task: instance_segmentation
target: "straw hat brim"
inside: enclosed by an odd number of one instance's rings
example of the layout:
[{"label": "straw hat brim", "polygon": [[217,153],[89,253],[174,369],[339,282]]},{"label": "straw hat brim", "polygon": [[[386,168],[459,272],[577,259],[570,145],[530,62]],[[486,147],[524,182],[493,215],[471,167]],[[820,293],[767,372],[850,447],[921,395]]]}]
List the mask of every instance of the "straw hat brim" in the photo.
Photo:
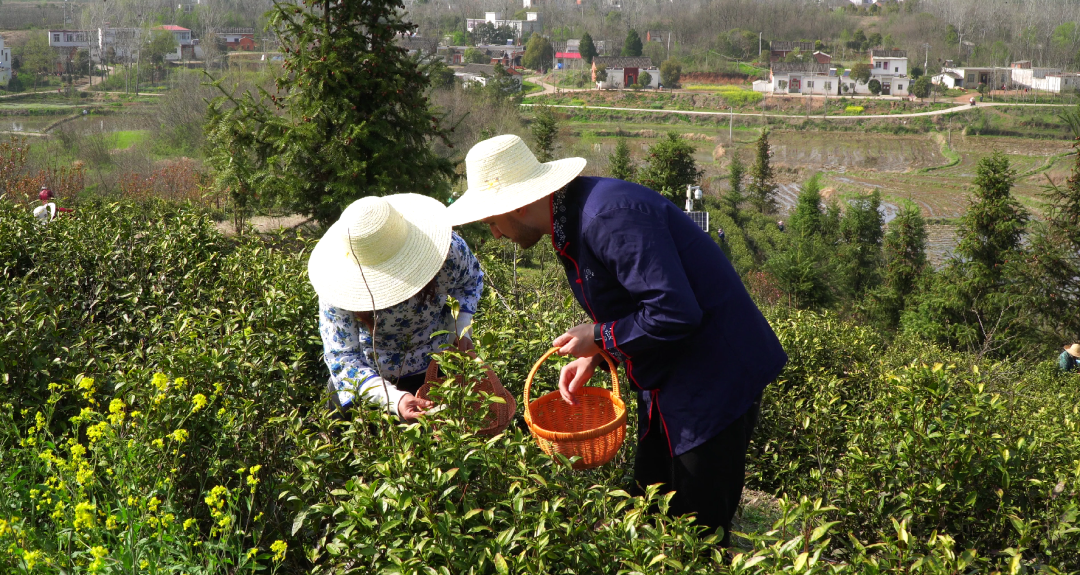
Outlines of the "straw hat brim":
[{"label": "straw hat brim", "polygon": [[1064,346],[1064,350],[1074,357],[1080,359],[1080,344],[1073,344],[1068,346]]},{"label": "straw hat brim", "polygon": [[536,171],[517,182],[504,185],[493,185],[483,188],[471,188],[447,208],[447,218],[453,226],[460,225],[507,213],[535,202],[557,191],[579,175],[584,169],[587,163],[584,158],[567,158],[537,165]]},{"label": "straw hat brim", "polygon": [[331,226],[313,249],[308,265],[309,279],[320,299],[328,304],[350,311],[368,311],[385,309],[409,299],[427,285],[443,266],[449,249],[452,231],[445,218],[446,208],[438,200],[417,194],[400,194],[383,198],[402,215],[408,227],[408,233],[399,252],[379,264],[361,266],[349,247],[347,223],[340,220]]}]

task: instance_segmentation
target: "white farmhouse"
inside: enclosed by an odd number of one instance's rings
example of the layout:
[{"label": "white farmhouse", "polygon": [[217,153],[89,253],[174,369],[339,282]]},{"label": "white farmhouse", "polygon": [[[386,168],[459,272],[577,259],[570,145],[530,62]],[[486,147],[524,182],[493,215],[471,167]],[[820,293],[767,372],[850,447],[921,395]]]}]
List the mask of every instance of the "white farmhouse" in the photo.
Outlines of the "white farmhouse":
[{"label": "white farmhouse", "polygon": [[[643,72],[649,73],[649,81],[645,88],[658,88],[660,83],[660,73],[649,57],[594,57],[592,65],[592,77],[599,89],[620,89],[638,83]],[[606,70],[606,80],[597,80],[597,71],[601,66]]]},{"label": "white farmhouse", "polygon": [[831,95],[836,94],[837,80],[834,68],[827,64],[822,64],[815,61],[806,62],[774,62],[770,68],[770,81],[765,91],[775,94],[782,94]]}]

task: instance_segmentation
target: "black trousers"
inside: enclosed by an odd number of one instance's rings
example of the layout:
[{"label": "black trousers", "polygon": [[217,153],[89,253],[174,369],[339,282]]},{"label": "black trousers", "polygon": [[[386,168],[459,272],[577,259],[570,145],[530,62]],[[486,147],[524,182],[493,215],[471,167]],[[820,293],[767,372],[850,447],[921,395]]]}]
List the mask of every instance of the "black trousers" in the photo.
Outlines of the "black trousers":
[{"label": "black trousers", "polygon": [[642,495],[646,486],[662,482],[661,493],[676,492],[671,501],[670,511],[672,515],[696,514],[697,524],[707,526],[712,530],[719,527],[725,529],[720,546],[729,547],[731,543],[730,531],[733,518],[740,502],[745,479],[746,454],[760,411],[760,395],[747,411],[718,434],[700,445],[680,455],[672,456],[659,414],[654,411],[647,434],[639,443],[634,468],[633,495]]}]

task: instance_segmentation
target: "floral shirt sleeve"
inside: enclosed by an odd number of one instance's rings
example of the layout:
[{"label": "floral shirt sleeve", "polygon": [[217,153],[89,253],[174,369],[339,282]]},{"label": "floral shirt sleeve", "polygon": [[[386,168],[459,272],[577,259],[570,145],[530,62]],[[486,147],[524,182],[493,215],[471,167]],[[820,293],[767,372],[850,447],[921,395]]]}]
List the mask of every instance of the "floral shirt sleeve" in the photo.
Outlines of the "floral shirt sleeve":
[{"label": "floral shirt sleeve", "polygon": [[354,396],[359,395],[372,402],[393,407],[404,393],[392,385],[397,379],[425,371],[432,355],[452,339],[451,335],[433,338],[432,334],[439,331],[455,331],[454,319],[446,302],[448,294],[460,302],[461,314],[471,316],[478,306],[483,284],[483,273],[476,258],[472,255],[463,239],[454,233],[446,261],[436,276],[438,296],[427,302],[419,295],[375,313],[378,352],[377,361],[371,333],[367,326],[356,318],[356,314],[320,301],[320,333],[324,348],[324,358],[342,405],[350,404]]},{"label": "floral shirt sleeve", "polygon": [[446,286],[448,294],[459,302],[461,312],[471,314],[476,312],[482,292],[484,275],[478,261],[469,249],[465,241],[455,233],[452,237],[451,244],[446,263],[440,272],[440,284]]}]

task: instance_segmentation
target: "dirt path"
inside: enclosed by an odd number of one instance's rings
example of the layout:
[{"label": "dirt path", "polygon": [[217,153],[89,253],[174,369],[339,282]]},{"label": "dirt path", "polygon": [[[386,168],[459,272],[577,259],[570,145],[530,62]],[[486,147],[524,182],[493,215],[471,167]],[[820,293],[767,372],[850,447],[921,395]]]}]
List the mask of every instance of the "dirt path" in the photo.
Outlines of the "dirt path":
[{"label": "dirt path", "polygon": [[[259,233],[267,233],[276,231],[280,229],[294,229],[309,222],[310,218],[302,215],[295,214],[284,216],[256,216],[247,221],[247,225]],[[236,235],[232,221],[222,221],[215,224],[218,230],[225,235]]]}]

